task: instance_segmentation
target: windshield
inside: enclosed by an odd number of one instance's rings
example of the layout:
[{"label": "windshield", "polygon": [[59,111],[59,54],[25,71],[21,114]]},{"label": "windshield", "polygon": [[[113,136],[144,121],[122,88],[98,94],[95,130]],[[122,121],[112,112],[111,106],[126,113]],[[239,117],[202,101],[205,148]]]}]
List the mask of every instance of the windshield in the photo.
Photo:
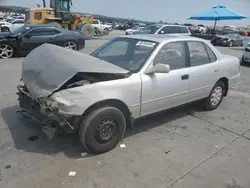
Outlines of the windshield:
[{"label": "windshield", "polygon": [[135,26],[130,29],[136,30],[140,27],[139,26]]},{"label": "windshield", "polygon": [[24,26],[21,27],[13,31],[12,34],[17,35],[22,35],[23,34],[30,29],[30,27]]},{"label": "windshield", "polygon": [[136,39],[128,38],[123,38],[119,37],[114,39],[103,45],[96,50],[91,55],[95,57],[113,64],[130,71],[133,72],[138,72],[144,64],[148,58],[154,50],[158,44],[158,43],[150,41]]},{"label": "windshield", "polygon": [[141,30],[147,30],[152,31],[149,33],[154,33],[163,26],[157,25],[150,25],[145,27]]}]

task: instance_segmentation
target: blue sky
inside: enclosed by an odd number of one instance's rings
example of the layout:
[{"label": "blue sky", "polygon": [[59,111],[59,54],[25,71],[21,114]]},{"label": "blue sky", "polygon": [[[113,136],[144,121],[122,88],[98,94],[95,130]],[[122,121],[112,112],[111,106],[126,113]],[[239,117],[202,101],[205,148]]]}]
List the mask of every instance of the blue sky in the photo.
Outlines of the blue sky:
[{"label": "blue sky", "polygon": [[[216,5],[224,5],[233,10],[245,15],[250,16],[250,0],[93,0],[73,0],[73,4],[72,11],[76,11],[90,13],[100,14],[108,16],[120,17],[127,18],[132,18],[144,20],[158,21],[162,20],[168,22],[172,22],[185,23],[189,22],[197,24],[202,22],[202,21],[192,21],[187,20],[186,18]],[[36,7],[37,3],[42,5],[42,0],[0,0],[0,4],[9,5],[13,5],[31,7]],[[230,25],[243,26],[250,25],[250,19],[246,19],[238,21],[223,21],[219,22],[219,25]],[[207,21],[203,21],[205,25],[213,25],[213,22]],[[49,0],[46,0],[48,6],[49,4]]]}]

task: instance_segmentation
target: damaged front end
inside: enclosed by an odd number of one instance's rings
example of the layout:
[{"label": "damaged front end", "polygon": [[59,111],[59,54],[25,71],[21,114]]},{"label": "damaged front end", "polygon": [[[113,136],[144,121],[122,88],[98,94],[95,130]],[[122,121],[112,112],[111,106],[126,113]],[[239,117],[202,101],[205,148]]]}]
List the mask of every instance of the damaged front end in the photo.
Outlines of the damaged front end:
[{"label": "damaged front end", "polygon": [[65,96],[57,97],[56,95],[60,93],[60,91],[67,90],[76,87],[84,87],[86,85],[113,80],[122,79],[131,75],[128,70],[126,70],[112,64],[82,53],[69,50],[54,45],[44,44],[32,51],[23,61],[22,76],[23,85],[17,87],[18,91],[17,93],[19,102],[22,109],[20,113],[29,118],[35,123],[41,125],[43,132],[47,134],[50,138],[53,138],[58,130],[62,130],[68,133],[72,133],[78,130],[82,117],[83,113],[78,106],[83,104],[79,104],[75,101],[71,102],[70,98],[83,98],[82,93],[69,92],[69,94],[65,100]]},{"label": "damaged front end", "polygon": [[63,132],[72,133],[76,131],[81,121],[81,116],[69,116],[65,117],[61,115],[58,111],[58,105],[49,100],[45,98],[40,98],[34,99],[29,93],[26,87],[22,85],[18,85],[20,86],[17,86],[18,92],[17,92],[19,104],[22,109],[18,112],[29,119],[34,123],[40,126],[41,126],[42,131],[50,138],[48,139],[53,139],[55,136],[57,132]]}]

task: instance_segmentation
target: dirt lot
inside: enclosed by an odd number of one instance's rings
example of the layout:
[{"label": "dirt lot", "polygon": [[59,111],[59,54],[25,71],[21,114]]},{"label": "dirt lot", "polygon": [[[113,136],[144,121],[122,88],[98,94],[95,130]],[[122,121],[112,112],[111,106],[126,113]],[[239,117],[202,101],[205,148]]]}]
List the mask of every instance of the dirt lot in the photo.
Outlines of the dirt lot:
[{"label": "dirt lot", "polygon": [[[120,148],[119,146],[110,152],[101,155],[81,157],[82,148],[78,142],[76,135],[61,135],[52,142],[45,137],[36,126],[28,123],[16,113],[18,109],[15,92],[20,76],[22,58],[14,58],[7,60],[0,60],[0,164],[0,188],[7,188],[62,188],[142,188],[146,187],[159,188],[163,187],[184,188],[250,188],[250,181],[249,177],[250,171],[250,122],[250,67],[241,67],[241,82],[230,91],[229,95],[223,102],[219,109],[212,112],[204,112],[196,105],[189,105],[148,117],[136,122],[134,129],[129,129],[123,141],[127,148]],[[89,53],[104,42],[118,34],[117,33],[90,41],[82,52]],[[222,48],[218,48],[224,53],[235,55],[241,58],[242,50],[238,48]],[[76,171],[76,177],[67,177],[70,171]]]}]

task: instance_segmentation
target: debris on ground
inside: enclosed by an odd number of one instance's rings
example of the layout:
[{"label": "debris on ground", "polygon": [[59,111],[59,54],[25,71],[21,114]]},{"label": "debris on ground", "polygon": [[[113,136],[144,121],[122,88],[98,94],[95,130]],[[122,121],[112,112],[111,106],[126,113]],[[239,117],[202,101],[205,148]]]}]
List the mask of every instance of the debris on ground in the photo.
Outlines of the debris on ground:
[{"label": "debris on ground", "polygon": [[219,146],[215,145],[213,145],[217,148],[219,148]]},{"label": "debris on ground", "polygon": [[70,171],[68,175],[68,176],[72,177],[76,176],[76,172],[72,171]]},{"label": "debris on ground", "polygon": [[164,153],[170,155],[168,154],[172,151],[170,150],[169,150]]},{"label": "debris on ground", "polygon": [[27,139],[30,141],[35,141],[40,137],[38,136],[31,136]]},{"label": "debris on ground", "polygon": [[5,169],[7,169],[11,168],[11,165],[7,165],[6,167],[5,165]]},{"label": "debris on ground", "polygon": [[124,144],[120,144],[120,148],[126,148],[126,145]]},{"label": "debris on ground", "polygon": [[84,157],[88,155],[88,153],[84,152],[80,154],[82,155],[80,156]]}]

